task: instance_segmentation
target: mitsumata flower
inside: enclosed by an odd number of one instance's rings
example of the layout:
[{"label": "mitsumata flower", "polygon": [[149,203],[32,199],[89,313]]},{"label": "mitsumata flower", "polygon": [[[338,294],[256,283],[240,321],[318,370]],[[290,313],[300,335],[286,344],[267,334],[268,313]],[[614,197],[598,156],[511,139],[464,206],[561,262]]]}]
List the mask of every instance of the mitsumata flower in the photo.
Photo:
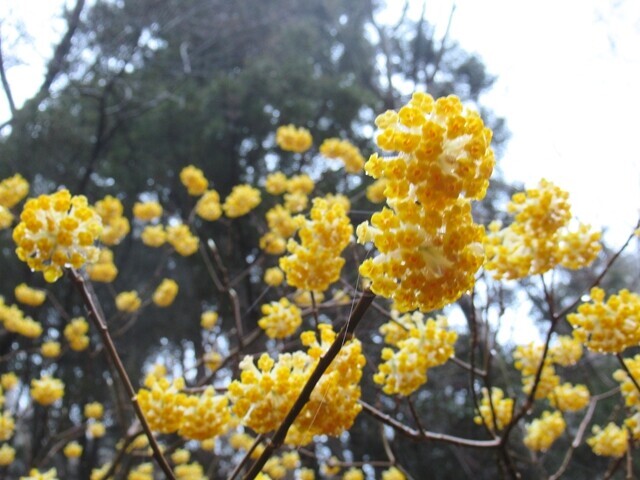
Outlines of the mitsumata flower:
[{"label": "mitsumata flower", "polygon": [[591,302],[583,303],[578,307],[578,312],[567,315],[567,320],[574,328],[574,337],[585,344],[588,349],[594,351],[602,353],[620,353],[626,349],[640,344],[640,296],[625,289],[616,294],[611,295],[605,302],[605,291],[595,286],[590,292]]},{"label": "mitsumata flower", "polygon": [[294,333],[302,323],[301,310],[295,305],[290,303],[287,298],[282,298],[277,302],[273,302],[263,305],[261,309],[263,315],[258,324],[266,333],[271,338],[284,338]]},{"label": "mitsumata flower", "polygon": [[587,443],[592,449],[595,454],[600,456],[617,457],[622,457],[627,451],[629,445],[628,436],[628,430],[622,426],[622,428],[613,423],[609,423],[603,430],[600,426],[594,426],[592,429],[593,436],[587,439]]},{"label": "mitsumata flower", "polygon": [[502,389],[496,387],[492,387],[491,392],[491,398],[489,398],[488,389],[484,388],[482,391],[483,395],[479,410],[478,415],[474,417],[474,422],[479,425],[485,424],[489,430],[495,433],[503,428],[511,422],[513,411],[514,400],[510,398],[504,398],[504,393]]},{"label": "mitsumata flower", "polygon": [[499,222],[492,223],[486,241],[487,260],[485,267],[495,278],[517,279],[532,275],[541,274],[559,265],[571,269],[577,269],[585,267],[592,263],[597,256],[601,248],[599,232],[592,231],[588,225],[573,222],[567,193],[552,183],[543,179],[536,188],[514,194],[506,209],[514,215],[514,222],[502,230]]},{"label": "mitsumata flower", "polygon": [[483,262],[484,228],[472,221],[470,201],[484,198],[495,160],[490,145],[492,133],[483,123],[479,115],[464,108],[457,97],[451,96],[434,101],[428,94],[415,93],[409,103],[396,112],[391,110],[377,117],[376,124],[380,128],[376,142],[381,149],[399,152],[386,158],[373,153],[365,165],[366,172],[374,178],[387,180],[384,194],[388,208],[374,214],[370,222],[362,223],[357,230],[359,243],[373,242],[379,254],[364,261],[359,272],[371,281],[371,291],[393,300],[398,311],[419,310],[428,311],[440,308],[456,300],[474,285],[474,275]]},{"label": "mitsumata flower", "polygon": [[552,413],[548,411],[544,411],[540,419],[534,419],[531,423],[526,425],[526,435],[524,439],[524,443],[530,450],[537,451],[547,451],[566,429],[566,423],[561,412],[557,411]]},{"label": "mitsumata flower", "polygon": [[324,141],[320,147],[320,153],[328,158],[335,159],[339,159],[343,161],[345,165],[345,170],[350,173],[359,173],[363,168],[365,161],[359,150],[356,146],[345,140],[341,140],[337,138],[331,138]]},{"label": "mitsumata flower", "polygon": [[236,218],[247,214],[261,203],[261,195],[259,190],[247,184],[233,186],[232,192],[227,197],[222,207],[226,216],[230,218]]},{"label": "mitsumata flower", "polygon": [[120,200],[112,196],[108,195],[103,199],[95,203],[95,209],[102,219],[103,229],[100,236],[100,241],[106,245],[111,246],[119,244],[122,240],[130,231],[130,225],[128,219],[123,216],[123,206]]},{"label": "mitsumata flower", "polygon": [[62,275],[63,268],[80,268],[86,263],[94,263],[98,258],[99,250],[94,245],[102,230],[101,218],[89,205],[85,196],[73,196],[65,189],[50,195],[43,195],[27,201],[20,217],[21,221],[13,231],[13,238],[17,246],[16,252],[20,260],[25,261],[32,270],[44,272],[45,281],[54,282]]},{"label": "mitsumata flower", "polygon": [[329,288],[330,284],[338,280],[345,261],[340,255],[351,240],[353,228],[341,204],[335,202],[331,207],[325,198],[314,198],[310,219],[305,221],[298,232],[300,243],[292,239],[286,244],[290,255],[280,258],[280,268],[286,273],[286,280],[289,285],[302,289],[316,291],[324,291]]},{"label": "mitsumata flower", "polygon": [[32,288],[28,286],[24,283],[22,283],[15,288],[14,293],[17,301],[21,303],[29,306],[36,307],[42,305],[46,299],[46,292],[42,290]]},{"label": "mitsumata flower", "polygon": [[286,126],[280,126],[276,132],[276,142],[282,150],[300,153],[304,152],[310,148],[312,144],[312,137],[310,133],[307,129],[290,124]]},{"label": "mitsumata flower", "polygon": [[182,183],[187,189],[190,196],[200,196],[206,192],[208,185],[208,181],[201,170],[192,165],[189,165],[181,170],[180,175],[180,179]]}]

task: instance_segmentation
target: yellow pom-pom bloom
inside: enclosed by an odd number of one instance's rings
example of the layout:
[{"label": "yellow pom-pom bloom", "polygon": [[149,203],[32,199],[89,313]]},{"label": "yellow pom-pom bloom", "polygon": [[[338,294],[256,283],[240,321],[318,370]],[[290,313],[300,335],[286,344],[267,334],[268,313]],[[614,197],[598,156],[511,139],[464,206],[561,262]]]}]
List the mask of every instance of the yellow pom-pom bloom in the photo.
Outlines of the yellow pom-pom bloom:
[{"label": "yellow pom-pom bloom", "polygon": [[100,239],[104,244],[110,246],[119,244],[122,240],[130,231],[130,225],[128,219],[123,216],[123,206],[120,200],[109,195],[100,201],[96,202],[95,207],[96,211],[100,216],[102,220],[103,228]]},{"label": "yellow pom-pom bloom", "polygon": [[549,357],[553,363],[566,367],[575,365],[582,357],[583,351],[582,342],[572,337],[564,335],[557,337],[556,343],[549,348]]},{"label": "yellow pom-pom bloom", "polygon": [[284,195],[284,208],[288,211],[292,213],[299,213],[306,209],[309,203],[309,199],[307,195],[303,193],[297,192],[292,193],[288,193]]},{"label": "yellow pom-pom bloom", "polygon": [[261,200],[261,195],[259,190],[247,184],[243,184],[234,186],[231,192],[227,197],[222,207],[226,216],[230,218],[235,218],[246,215],[260,204]]},{"label": "yellow pom-pom bloom", "polygon": [[0,206],[0,230],[8,228],[12,225],[14,219],[14,215],[5,207],[1,205]]},{"label": "yellow pom-pom bloom", "polygon": [[474,422],[479,425],[485,424],[488,429],[495,433],[508,425],[512,418],[513,408],[513,399],[504,397],[504,393],[502,389],[496,387],[492,387],[491,392],[491,398],[489,398],[488,389],[482,388],[483,397],[479,409],[479,415],[474,417]]},{"label": "yellow pom-pom bloom", "polygon": [[310,217],[299,230],[300,243],[290,239],[287,248],[290,255],[280,258],[280,268],[286,273],[287,284],[304,290],[325,291],[333,282],[337,281],[345,261],[340,255],[351,240],[353,228],[342,206],[336,203],[330,207],[326,200],[321,198],[315,198],[311,210]]},{"label": "yellow pom-pom bloom", "polygon": [[287,244],[286,239],[278,233],[271,231],[269,231],[260,238],[259,242],[259,246],[266,254],[273,255],[279,255],[285,252]]},{"label": "yellow pom-pom bloom", "polygon": [[179,289],[178,284],[174,280],[170,279],[164,279],[161,283],[156,289],[153,294],[152,299],[155,304],[160,307],[167,307],[171,305],[174,301]]},{"label": "yellow pom-pom bloom", "polygon": [[132,313],[137,311],[140,307],[142,302],[138,295],[137,291],[126,291],[118,294],[115,299],[116,307],[119,311],[128,313]]},{"label": "yellow pom-pom bloom", "polygon": [[64,396],[64,384],[61,380],[48,376],[44,376],[40,379],[32,379],[30,392],[32,399],[41,405],[46,406],[50,405]]},{"label": "yellow pom-pom bloom", "polygon": [[188,450],[181,448],[176,450],[171,455],[171,459],[174,464],[178,465],[183,464],[189,462],[190,458],[191,458],[191,454]]},{"label": "yellow pom-pom bloom", "polygon": [[65,327],[63,332],[66,339],[69,343],[70,348],[75,351],[81,351],[87,348],[89,344],[89,338],[87,334],[89,330],[89,326],[84,317],[78,317],[72,319]]},{"label": "yellow pom-pom bloom", "polygon": [[55,468],[53,468],[45,472],[41,472],[37,469],[30,469],[28,476],[24,476],[20,477],[20,480],[58,480],[57,471]]},{"label": "yellow pom-pom bloom", "polygon": [[287,186],[286,189],[289,194],[298,193],[308,195],[312,192],[315,187],[315,183],[314,182],[309,175],[305,174],[293,175],[287,182]]},{"label": "yellow pom-pom bloom", "polygon": [[590,396],[588,388],[584,385],[573,385],[569,383],[565,383],[555,387],[548,397],[551,406],[556,408],[562,412],[571,412],[580,410],[586,407],[590,400]]},{"label": "yellow pom-pom bloom", "polygon": [[[623,369],[618,369],[613,373],[613,378],[621,384],[620,386],[622,394],[625,399],[626,406],[634,408],[640,412],[640,393],[630,378],[627,372]],[[640,381],[640,353],[632,358],[628,358],[623,360],[627,368],[631,373],[636,381]]]},{"label": "yellow pom-pom bloom", "polygon": [[366,192],[366,196],[369,201],[373,203],[383,203],[387,197],[383,194],[387,186],[388,182],[387,178],[382,178],[375,181],[367,187]]},{"label": "yellow pom-pom bloom", "polygon": [[213,387],[207,387],[201,395],[189,395],[185,400],[183,406],[183,413],[179,429],[178,434],[186,439],[199,440],[201,441],[221,435],[227,432],[230,425],[231,411],[228,405],[228,398],[224,395],[215,395]]},{"label": "yellow pom-pom bloom", "polygon": [[137,398],[141,408],[148,422],[151,429],[160,433],[167,434],[176,432],[181,427],[184,409],[188,396],[180,391],[184,388],[184,379],[178,378],[171,383],[165,378],[159,378],[151,373],[145,380],[145,388],[139,390]]},{"label": "yellow pom-pom bloom", "polygon": [[599,456],[620,457],[626,453],[628,448],[628,431],[624,428],[619,427],[613,423],[609,423],[604,429],[598,426],[594,426],[592,430],[593,436],[587,439],[587,443],[592,449],[595,454]]},{"label": "yellow pom-pom bloom", "polygon": [[287,470],[294,470],[300,466],[300,457],[297,451],[292,451],[283,453],[281,458],[282,464]]},{"label": "yellow pom-pom bloom", "polygon": [[18,376],[13,372],[8,372],[0,376],[0,385],[5,391],[9,391],[17,386],[19,382]]},{"label": "yellow pom-pom bloom", "polygon": [[0,441],[5,441],[10,439],[13,435],[15,427],[15,422],[13,417],[10,411],[6,410],[0,415]]},{"label": "yellow pom-pom bloom", "polygon": [[[544,348],[542,344],[535,344],[532,342],[527,345],[521,345],[517,347],[513,355],[515,368],[521,371],[522,375],[523,390],[527,395],[531,392],[537,371],[541,362]],[[547,354],[534,397],[536,399],[541,399],[546,397],[560,384],[560,377],[557,375],[553,366],[551,357]]]},{"label": "yellow pom-pom bloom", "polygon": [[153,464],[148,462],[147,463],[143,463],[132,469],[128,475],[127,480],[154,480],[153,471]]},{"label": "yellow pom-pom bloom", "polygon": [[302,322],[301,311],[296,305],[290,303],[287,298],[282,298],[277,302],[273,302],[263,305],[261,309],[263,315],[258,324],[266,333],[269,338],[284,338],[293,334],[298,329]]},{"label": "yellow pom-pom bloom", "polygon": [[106,428],[103,422],[91,422],[87,427],[87,433],[90,438],[102,438],[106,433]]},{"label": "yellow pom-pom bloom", "polygon": [[213,329],[217,322],[219,317],[217,311],[206,311],[201,314],[201,319],[200,323],[202,328],[209,330]]},{"label": "yellow pom-pom bloom", "polygon": [[320,153],[326,157],[332,159],[339,159],[343,161],[345,165],[345,170],[350,173],[358,173],[362,171],[365,161],[359,150],[356,146],[345,140],[341,140],[337,138],[331,138],[324,141],[320,147]]},{"label": "yellow pom-pom bloom", "polygon": [[84,410],[84,415],[85,417],[97,420],[101,419],[104,413],[104,408],[102,404],[98,402],[92,402],[85,405]]},{"label": "yellow pom-pom bloom", "polygon": [[64,447],[63,451],[64,455],[68,458],[77,458],[81,456],[83,449],[81,445],[77,442],[74,441],[69,443]]},{"label": "yellow pom-pom bloom", "polygon": [[276,172],[271,174],[267,175],[265,182],[265,190],[269,193],[273,195],[280,195],[287,190],[287,178],[285,174],[281,172]]},{"label": "yellow pom-pom bloom", "polygon": [[176,466],[175,471],[176,480],[206,480],[209,478],[205,474],[202,465],[196,462],[194,462],[187,464],[183,464]]},{"label": "yellow pom-pom bloom", "polygon": [[378,371],[373,378],[374,382],[383,386],[383,391],[388,394],[398,394],[407,396],[414,392],[427,381],[427,369],[442,365],[455,354],[454,345],[457,339],[457,333],[447,329],[447,319],[443,317],[424,319],[423,315],[412,317],[413,322],[409,329],[407,338],[397,342],[397,351],[390,348],[382,348],[382,358],[384,362],[379,364]]},{"label": "yellow pom-pom bloom", "polygon": [[23,304],[30,306],[36,307],[42,305],[46,299],[46,292],[42,290],[32,288],[28,286],[24,283],[22,283],[15,288],[14,293],[17,301]]},{"label": "yellow pom-pom bloom", "polygon": [[286,239],[292,237],[304,222],[304,217],[300,216],[292,216],[290,211],[285,208],[281,205],[277,205],[267,211],[265,217],[270,231]]},{"label": "yellow pom-pom bloom", "polygon": [[276,267],[271,267],[273,268],[269,268],[265,271],[263,281],[268,285],[274,287],[281,285],[284,280],[284,272],[280,268]]},{"label": "yellow pom-pom bloom", "polygon": [[8,210],[12,208],[25,198],[29,191],[29,184],[20,174],[16,174],[11,177],[5,179],[0,182],[0,205]]},{"label": "yellow pom-pom bloom", "polygon": [[209,221],[216,221],[222,214],[222,209],[220,203],[220,197],[217,191],[213,190],[207,190],[204,194],[198,201],[195,208],[196,214],[203,219]]},{"label": "yellow pom-pom bloom", "polygon": [[94,264],[87,266],[87,273],[92,281],[104,283],[110,283],[114,281],[118,273],[118,270],[114,262],[114,256],[112,251],[107,248],[101,249],[98,261]]},{"label": "yellow pom-pom bloom", "polygon": [[133,214],[136,219],[147,222],[158,218],[162,216],[163,212],[163,208],[158,202],[152,201],[145,202],[136,202],[133,207]]},{"label": "yellow pom-pom bloom", "polygon": [[189,165],[181,170],[180,175],[180,179],[182,183],[187,189],[190,196],[200,196],[208,189],[208,181],[201,170],[192,165]]},{"label": "yellow pom-pom bloom", "polygon": [[595,232],[587,225],[573,223],[568,198],[568,193],[543,178],[537,188],[514,194],[506,209],[514,216],[514,222],[502,230],[500,223],[492,223],[486,242],[487,261],[485,267],[495,278],[517,279],[532,275],[541,274],[559,265],[573,270],[589,266],[597,256],[601,248],[599,232]]},{"label": "yellow pom-pom bloom", "polygon": [[13,238],[17,246],[16,252],[20,260],[25,261],[32,270],[44,272],[45,281],[54,282],[61,276],[63,268],[80,268],[86,263],[94,263],[98,257],[98,249],[93,245],[102,231],[102,223],[100,217],[88,204],[87,199],[83,196],[72,196],[66,189],[50,195],[43,195],[27,201],[20,217],[21,221],[13,231]]},{"label": "yellow pom-pom bloom", "polygon": [[406,476],[396,467],[391,467],[383,472],[382,475],[382,480],[406,480]]},{"label": "yellow pom-pom bloom", "polygon": [[193,254],[198,250],[199,242],[199,238],[191,232],[188,226],[184,224],[176,224],[178,225],[173,225],[166,228],[166,238],[168,242],[176,251],[176,252],[182,256],[189,256]]},{"label": "yellow pom-pom bloom", "polygon": [[531,423],[526,425],[526,434],[524,438],[524,443],[530,450],[537,451],[547,451],[566,429],[566,423],[561,412],[557,411],[552,413],[548,411],[544,411],[541,418],[533,420]]},{"label": "yellow pom-pom bloom", "polygon": [[150,225],[145,227],[141,234],[141,240],[145,245],[150,247],[157,248],[163,245],[167,240],[167,233],[162,225],[158,225],[152,226]]},{"label": "yellow pom-pom bloom", "polygon": [[55,341],[47,341],[42,344],[41,349],[41,353],[43,357],[50,358],[57,358],[60,354],[61,350],[61,346],[59,342]]},{"label": "yellow pom-pom bloom", "polygon": [[278,127],[276,134],[276,143],[282,150],[300,153],[307,151],[312,146],[312,137],[309,131],[302,127],[298,127],[298,128],[291,124]]},{"label": "yellow pom-pom bloom", "polygon": [[363,472],[361,469],[352,467],[345,472],[344,472],[342,476],[342,480],[365,480],[365,477]]},{"label": "yellow pom-pom bloom", "polygon": [[29,338],[38,338],[42,333],[42,326],[31,318],[25,315],[21,309],[15,305],[6,305],[2,296],[0,296],[0,322],[7,331],[17,333]]},{"label": "yellow pom-pom bloom", "polygon": [[0,467],[10,465],[15,459],[15,449],[5,442],[0,448]]},{"label": "yellow pom-pom bloom", "polygon": [[567,320],[574,328],[574,336],[585,344],[589,350],[602,353],[620,353],[629,347],[640,344],[640,296],[625,289],[613,295],[605,302],[605,294],[602,289],[595,287],[590,292],[591,302],[581,304],[578,308],[578,313],[567,315]]}]

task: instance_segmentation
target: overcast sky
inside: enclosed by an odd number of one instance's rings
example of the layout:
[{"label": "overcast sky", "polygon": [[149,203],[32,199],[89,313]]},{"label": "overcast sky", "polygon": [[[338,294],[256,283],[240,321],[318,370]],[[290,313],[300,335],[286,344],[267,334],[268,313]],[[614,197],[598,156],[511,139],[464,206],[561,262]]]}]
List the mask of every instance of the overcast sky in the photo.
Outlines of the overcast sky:
[{"label": "overcast sky", "polygon": [[[483,99],[483,103],[505,118],[512,135],[501,165],[508,178],[532,186],[545,177],[570,191],[574,210],[581,219],[600,227],[608,226],[613,230],[610,240],[616,243],[625,237],[637,220],[640,209],[640,158],[635,143],[640,137],[636,132],[640,107],[640,3],[636,0],[603,0],[514,2],[506,0],[457,0],[450,36],[466,49],[480,54],[490,72],[498,77],[496,85]],[[8,59],[17,58],[21,64],[9,68],[9,77],[17,103],[32,95],[42,80],[44,59],[49,57],[51,44],[61,32],[62,26],[53,19],[60,11],[61,0],[6,0],[0,3],[0,17],[3,23],[3,52]],[[449,0],[427,0],[427,18],[444,30],[453,2]],[[22,20],[26,32],[33,37],[33,41],[17,50],[8,38],[6,24],[14,24]],[[6,101],[3,94],[0,98],[0,117],[6,118]],[[422,0],[414,0],[411,7],[414,15],[421,10]]]}]

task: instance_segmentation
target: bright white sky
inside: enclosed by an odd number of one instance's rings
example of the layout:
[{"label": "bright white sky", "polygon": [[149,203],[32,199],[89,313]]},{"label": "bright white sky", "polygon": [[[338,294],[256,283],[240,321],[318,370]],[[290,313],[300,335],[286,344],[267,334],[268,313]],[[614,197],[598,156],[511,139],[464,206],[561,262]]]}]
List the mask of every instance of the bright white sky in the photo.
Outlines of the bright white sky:
[{"label": "bright white sky", "polygon": [[[611,228],[610,242],[619,243],[630,232],[640,213],[640,149],[636,149],[637,114],[640,110],[640,2],[633,0],[603,0],[514,2],[506,0],[457,0],[450,36],[468,50],[480,54],[490,72],[499,77],[495,87],[483,99],[483,103],[505,118],[512,135],[501,165],[508,179],[534,186],[540,178],[545,177],[570,191],[575,213],[584,221]],[[5,0],[0,7],[0,17],[3,23],[15,24],[16,19],[23,21],[26,32],[34,38],[30,46],[15,48],[9,40],[3,38],[3,54],[9,59],[18,57],[21,65],[11,67],[8,73],[17,104],[34,93],[42,80],[44,60],[50,56],[51,45],[60,35],[61,25],[50,19],[59,13],[62,0]],[[453,0],[427,0],[427,18],[444,30]],[[0,94],[0,121],[6,117],[6,99]],[[423,1],[412,0],[412,14],[419,14]]]}]

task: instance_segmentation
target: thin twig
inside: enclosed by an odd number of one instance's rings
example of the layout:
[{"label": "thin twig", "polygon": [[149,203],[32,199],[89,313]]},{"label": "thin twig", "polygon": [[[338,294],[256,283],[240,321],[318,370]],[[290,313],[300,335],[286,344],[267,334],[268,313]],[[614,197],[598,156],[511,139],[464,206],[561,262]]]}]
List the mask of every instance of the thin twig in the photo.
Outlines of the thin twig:
[{"label": "thin twig", "polygon": [[175,480],[175,477],[153,434],[137,399],[137,395],[116,348],[111,338],[103,315],[94,298],[89,291],[82,276],[74,270],[69,270],[71,278],[82,295],[85,305],[94,324],[100,334],[107,353],[114,363],[120,379],[127,393],[134,408],[135,412],[148,439],[154,454],[154,458],[169,480]]},{"label": "thin twig", "polygon": [[246,465],[254,451],[263,439],[263,435],[259,434],[255,439],[253,443],[243,458],[236,466],[227,480],[234,480],[240,472],[245,465]]}]

